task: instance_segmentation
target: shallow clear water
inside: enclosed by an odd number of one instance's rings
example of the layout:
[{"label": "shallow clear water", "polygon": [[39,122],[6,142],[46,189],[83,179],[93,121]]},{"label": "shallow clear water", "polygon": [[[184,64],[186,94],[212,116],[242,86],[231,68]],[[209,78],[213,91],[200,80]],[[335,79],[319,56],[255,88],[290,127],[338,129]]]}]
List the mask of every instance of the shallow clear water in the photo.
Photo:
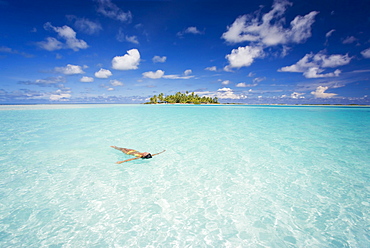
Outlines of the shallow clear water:
[{"label": "shallow clear water", "polygon": [[[39,105],[35,106],[0,106],[0,247],[300,247],[369,247],[370,241],[370,108],[339,107],[236,106],[122,105]],[[131,157],[109,147],[112,145],[156,153],[166,148],[166,152],[151,159],[133,161],[119,165],[114,163]]]}]

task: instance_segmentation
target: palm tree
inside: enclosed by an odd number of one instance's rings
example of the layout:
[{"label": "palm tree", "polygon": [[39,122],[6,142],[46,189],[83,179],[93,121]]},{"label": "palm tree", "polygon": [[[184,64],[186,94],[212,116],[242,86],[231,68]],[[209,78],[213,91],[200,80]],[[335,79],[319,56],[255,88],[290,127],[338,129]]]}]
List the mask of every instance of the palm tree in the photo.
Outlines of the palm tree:
[{"label": "palm tree", "polygon": [[164,101],[164,94],[162,93],[161,92],[158,96],[159,101],[162,102]]},{"label": "palm tree", "polygon": [[191,103],[195,104],[206,103],[219,103],[217,97],[213,98],[204,96],[202,97],[199,96],[193,92],[190,95],[188,91],[185,93],[178,92],[174,95],[170,95],[166,96],[162,93],[161,92],[158,96],[154,95],[154,96],[150,98],[150,102],[147,103],[156,104],[159,102],[174,103]]}]

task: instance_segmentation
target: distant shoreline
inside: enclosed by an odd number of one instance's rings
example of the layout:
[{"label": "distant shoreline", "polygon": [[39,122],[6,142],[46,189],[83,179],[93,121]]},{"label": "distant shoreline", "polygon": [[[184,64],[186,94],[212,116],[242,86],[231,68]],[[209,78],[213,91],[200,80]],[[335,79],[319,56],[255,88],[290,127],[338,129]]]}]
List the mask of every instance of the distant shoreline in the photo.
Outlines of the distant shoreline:
[{"label": "distant shoreline", "polygon": [[189,103],[158,103],[154,104],[134,103],[33,103],[27,104],[29,103],[14,104],[8,103],[10,104],[0,104],[0,107],[11,106],[44,106],[42,105],[49,106],[61,106],[84,105],[138,105],[191,105],[198,106],[196,105],[209,106],[218,106],[231,105],[238,106],[236,105],[247,106],[318,106],[322,106],[321,107],[325,106],[350,107],[370,107],[370,105],[364,104],[259,104],[237,103],[220,103],[216,104],[210,103],[203,103],[199,104]]}]

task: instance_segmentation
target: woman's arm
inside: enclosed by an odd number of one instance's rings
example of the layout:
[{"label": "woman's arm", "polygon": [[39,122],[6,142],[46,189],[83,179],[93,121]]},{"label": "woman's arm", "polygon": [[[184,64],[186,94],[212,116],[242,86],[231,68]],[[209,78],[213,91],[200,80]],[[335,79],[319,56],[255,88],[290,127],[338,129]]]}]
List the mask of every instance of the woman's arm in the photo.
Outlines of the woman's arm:
[{"label": "woman's arm", "polygon": [[116,164],[120,164],[126,162],[134,160],[141,158],[142,157],[135,157],[137,158],[126,159],[128,160],[120,161],[116,162]]},{"label": "woman's arm", "polygon": [[166,151],[167,150],[162,150],[164,151],[154,154],[151,155],[153,156],[158,155]]}]

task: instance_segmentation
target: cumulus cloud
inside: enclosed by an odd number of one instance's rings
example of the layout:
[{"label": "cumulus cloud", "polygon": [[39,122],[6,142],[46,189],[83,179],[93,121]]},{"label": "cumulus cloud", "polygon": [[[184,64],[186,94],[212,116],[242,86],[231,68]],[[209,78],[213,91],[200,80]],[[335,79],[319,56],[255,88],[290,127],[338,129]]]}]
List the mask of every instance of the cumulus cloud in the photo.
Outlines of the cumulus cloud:
[{"label": "cumulus cloud", "polygon": [[345,38],[342,43],[345,44],[351,44],[357,41],[358,39],[353,36],[349,36]]},{"label": "cumulus cloud", "polygon": [[193,76],[188,76],[184,75],[186,76],[174,75],[164,75],[163,78],[170,79],[189,79],[195,77]]},{"label": "cumulus cloud", "polygon": [[165,72],[161,70],[157,70],[156,72],[151,71],[142,73],[143,77],[145,78],[158,79],[163,77],[164,73]]},{"label": "cumulus cloud", "polygon": [[182,31],[177,33],[177,35],[181,37],[185,34],[204,34],[204,32],[198,30],[197,27],[190,27],[186,28],[186,29]]},{"label": "cumulus cloud", "polygon": [[225,80],[220,83],[223,85],[228,85],[232,82],[229,80]]},{"label": "cumulus cloud", "polygon": [[50,95],[49,99],[52,101],[69,101],[71,97],[70,91],[65,92],[59,89],[59,90],[56,91],[51,94]]},{"label": "cumulus cloud", "polygon": [[216,66],[211,66],[213,67],[209,67],[205,68],[205,70],[212,71],[217,71],[217,70]]},{"label": "cumulus cloud", "polygon": [[248,87],[248,85],[244,82],[240,82],[242,83],[239,83],[235,86],[238,87]]},{"label": "cumulus cloud", "polygon": [[138,50],[136,49],[132,49],[126,52],[128,53],[123,56],[117,56],[113,58],[112,63],[112,68],[118,70],[133,70],[138,69],[138,66],[140,62],[140,54]]},{"label": "cumulus cloud", "polygon": [[102,27],[99,23],[91,21],[85,18],[79,18],[73,15],[67,15],[67,17],[69,20],[74,22],[74,26],[77,30],[90,35],[94,34],[98,34],[102,29]]},{"label": "cumulus cloud", "polygon": [[126,36],[125,40],[126,38],[126,42],[127,41],[134,44],[139,44],[139,42],[137,36]]},{"label": "cumulus cloud", "polygon": [[152,59],[153,63],[164,63],[166,61],[167,57],[165,56],[162,57],[158,56],[154,56]]},{"label": "cumulus cloud", "polygon": [[189,79],[194,77],[195,76],[190,76],[185,73],[189,73],[189,70],[185,71],[184,74],[186,76],[174,75],[165,75],[165,72],[162,70],[158,70],[154,72],[152,71],[142,73],[142,74],[144,78],[157,79],[163,78],[166,79]]},{"label": "cumulus cloud", "polygon": [[284,15],[287,8],[293,4],[285,0],[276,0],[272,6],[272,10],[261,17],[257,14],[251,15],[245,15],[238,17],[222,36],[223,39],[230,43],[238,43],[247,41],[252,42],[256,42],[265,46],[273,46],[281,44],[298,43],[304,43],[311,35],[311,27],[314,22],[314,18],[318,13],[317,11],[313,11],[304,16],[296,16],[290,23],[290,27],[286,28],[282,25],[285,23],[285,19]]},{"label": "cumulus cloud", "polygon": [[55,67],[55,72],[62,73],[66,75],[70,75],[81,74],[85,73],[82,68],[81,66],[68,64],[67,65],[66,67]]},{"label": "cumulus cloud", "polygon": [[189,69],[184,71],[184,75],[187,76],[191,74],[192,74],[192,70]]},{"label": "cumulus cloud", "polygon": [[130,22],[132,19],[132,15],[130,11],[126,12],[125,12],[118,7],[118,6],[111,2],[111,0],[96,0],[96,1],[98,4],[97,12],[102,14],[107,17],[123,22]]},{"label": "cumulus cloud", "polygon": [[196,92],[194,93],[202,96],[213,97],[211,98],[216,97],[220,99],[243,99],[247,97],[245,95],[233,93],[235,92],[230,88],[228,88],[224,87],[219,89],[215,92],[208,91],[202,92]]},{"label": "cumulus cloud", "polygon": [[101,68],[98,72],[95,72],[95,77],[100,78],[107,78],[113,75],[111,71],[106,69]]},{"label": "cumulus cloud", "polygon": [[[248,84],[244,82],[240,82],[242,83],[239,83],[235,86],[238,87],[254,87],[258,85],[258,83]],[[253,89],[248,90],[251,92],[252,90]]]},{"label": "cumulus cloud", "polygon": [[325,54],[321,53],[316,54],[312,54],[307,54],[300,60],[297,63],[290,66],[282,67],[277,71],[284,72],[298,72],[302,73],[307,78],[335,77],[340,75],[341,71],[337,69],[333,72],[324,74],[321,73],[325,70],[322,68],[333,68],[349,64],[352,58],[347,55],[349,54],[343,55],[338,54],[329,56]]},{"label": "cumulus cloud", "polygon": [[49,51],[51,51],[63,49],[64,45],[64,44],[55,38],[51,37],[47,37],[45,41],[43,41],[37,42],[38,46],[43,49]]},{"label": "cumulus cloud", "polygon": [[110,80],[110,84],[115,87],[118,86],[122,86],[125,85],[121,82],[117,80]]},{"label": "cumulus cloud", "polygon": [[83,76],[80,80],[80,82],[91,83],[89,82],[94,82],[94,78],[85,76]]},{"label": "cumulus cloud", "polygon": [[337,95],[338,94],[332,93],[325,93],[325,91],[330,87],[318,86],[315,91],[312,91],[311,94],[315,96],[317,98],[331,98]]},{"label": "cumulus cloud", "polygon": [[193,76],[188,76],[172,75],[164,75],[163,78],[168,79],[189,79],[195,77]]},{"label": "cumulus cloud", "polygon": [[370,48],[367,49],[362,51],[361,53],[364,58],[370,58]]},{"label": "cumulus cloud", "polygon": [[225,88],[218,89],[217,92],[216,96],[221,99],[239,99],[243,98],[242,96],[238,95],[235,94],[232,89],[224,87]]},{"label": "cumulus cloud", "polygon": [[317,78],[332,77],[336,77],[340,75],[341,71],[341,70],[338,69],[333,72],[329,73],[321,74],[324,70],[316,67],[311,67],[313,68],[307,68],[309,69],[302,74],[307,78]]},{"label": "cumulus cloud", "polygon": [[38,42],[37,44],[42,48],[46,50],[51,51],[62,49],[71,49],[75,51],[88,48],[88,44],[84,41],[76,38],[76,33],[73,29],[68,26],[59,27],[55,27],[49,22],[48,22],[44,24],[44,28],[47,30],[52,30],[56,32],[60,38],[64,39],[66,43],[63,43],[56,39],[52,37],[47,37],[46,41]]},{"label": "cumulus cloud", "polygon": [[260,47],[246,46],[244,47],[240,47],[237,49],[233,49],[230,54],[226,55],[225,58],[229,60],[229,65],[224,69],[228,71],[231,68],[236,68],[247,67],[251,65],[254,61],[254,59],[263,57],[264,55],[263,49]]},{"label": "cumulus cloud", "polygon": [[294,92],[291,94],[291,98],[296,99],[306,98],[303,96],[305,93],[302,93]]},{"label": "cumulus cloud", "polygon": [[135,44],[139,44],[139,42],[137,36],[129,36],[124,34],[122,30],[122,28],[120,28],[117,35],[116,34],[116,38],[119,42],[123,42],[125,41]]}]

